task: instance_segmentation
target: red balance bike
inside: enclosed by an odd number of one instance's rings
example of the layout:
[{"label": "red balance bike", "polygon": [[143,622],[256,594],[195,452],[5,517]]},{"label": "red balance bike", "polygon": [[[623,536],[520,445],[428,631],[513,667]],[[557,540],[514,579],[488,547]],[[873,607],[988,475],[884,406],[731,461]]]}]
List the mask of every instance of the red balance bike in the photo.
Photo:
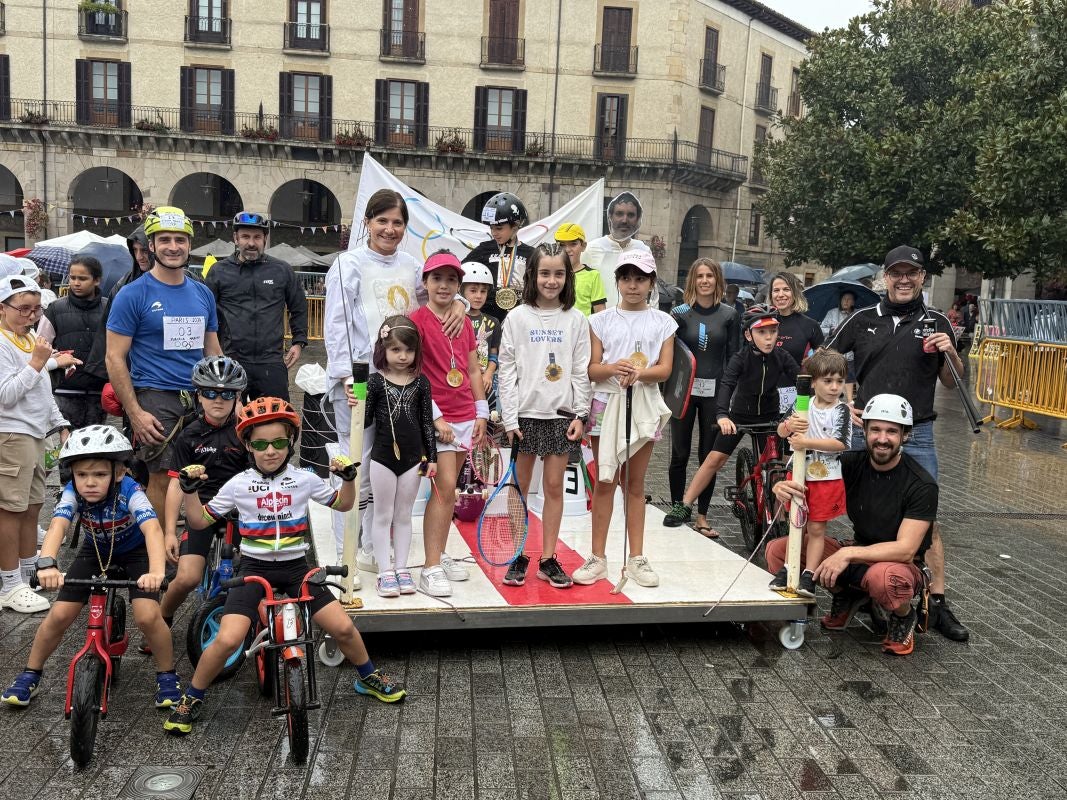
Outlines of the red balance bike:
[{"label": "red balance bike", "polygon": [[[124,571],[114,567],[103,574],[86,579],[66,579],[64,585],[89,587],[90,593],[88,603],[88,625],[84,646],[74,655],[69,668],[64,713],[71,723],[70,736],[70,755],[75,764],[84,768],[92,759],[99,720],[107,716],[111,688],[118,682],[121,659],[128,647],[126,598],[117,595],[117,590],[137,588],[137,582],[126,579]],[[163,581],[160,590],[166,590],[167,581]],[[36,575],[32,584],[37,585]]]},{"label": "red balance bike", "polygon": [[263,577],[252,575],[230,579],[220,585],[229,590],[245,583],[258,583],[266,594],[259,606],[259,618],[252,643],[245,653],[246,657],[255,657],[256,673],[261,695],[268,697],[274,694],[276,706],[272,711],[272,716],[285,716],[291,755],[295,763],[305,763],[309,752],[308,711],[321,707],[318,700],[314,658],[307,655],[314,646],[311,619],[308,603],[312,598],[308,590],[309,585],[331,586],[343,591],[341,586],[326,581],[327,576],[347,577],[348,566],[329,566],[311,568],[304,577],[299,597],[277,596],[269,582]]},{"label": "red balance bike", "polygon": [[777,434],[777,423],[763,425],[737,426],[738,432],[750,434],[752,447],[740,447],[737,451],[736,464],[736,486],[724,488],[724,496],[730,503],[733,514],[739,520],[745,548],[751,553],[758,546],[766,533],[769,540],[788,534],[788,520],[777,515],[778,502],[772,492],[773,485],[784,479],[788,471],[786,463],[781,454],[785,448]]}]

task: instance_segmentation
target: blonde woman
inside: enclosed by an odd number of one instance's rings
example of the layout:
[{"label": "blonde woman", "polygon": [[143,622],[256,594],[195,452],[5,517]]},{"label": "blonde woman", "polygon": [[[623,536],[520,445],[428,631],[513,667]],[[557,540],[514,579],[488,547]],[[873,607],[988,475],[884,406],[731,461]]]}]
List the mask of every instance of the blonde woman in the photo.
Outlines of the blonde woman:
[{"label": "blonde woman", "polygon": [[[792,272],[780,271],[771,276],[768,293],[769,303],[777,310],[779,319],[779,331],[778,346],[788,352],[799,365],[822,344],[825,337],[818,322],[805,314],[808,307],[801,282]],[[780,410],[783,415],[791,408],[796,396],[794,382],[784,376],[778,385],[780,397]]]}]

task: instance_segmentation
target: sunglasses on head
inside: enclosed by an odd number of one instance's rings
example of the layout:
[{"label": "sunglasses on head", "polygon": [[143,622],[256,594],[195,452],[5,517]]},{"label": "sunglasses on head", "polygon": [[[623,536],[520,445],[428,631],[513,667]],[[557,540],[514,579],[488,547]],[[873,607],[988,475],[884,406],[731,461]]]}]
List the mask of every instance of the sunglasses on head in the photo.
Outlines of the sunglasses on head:
[{"label": "sunglasses on head", "polygon": [[200,396],[208,400],[222,399],[223,400],[230,401],[235,400],[237,396],[237,392],[232,390],[224,390],[220,391],[211,389],[201,389],[199,392]]},{"label": "sunglasses on head", "polygon": [[270,446],[279,451],[286,449],[291,445],[288,438],[278,438],[271,440],[262,440],[258,439],[249,441],[249,446],[254,450],[258,452],[264,452]]}]

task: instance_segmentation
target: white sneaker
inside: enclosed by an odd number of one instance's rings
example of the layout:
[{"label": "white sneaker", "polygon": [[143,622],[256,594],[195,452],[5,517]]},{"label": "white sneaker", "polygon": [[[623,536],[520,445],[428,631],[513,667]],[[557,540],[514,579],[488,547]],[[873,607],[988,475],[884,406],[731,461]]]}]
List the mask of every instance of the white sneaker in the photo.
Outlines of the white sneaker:
[{"label": "white sneaker", "polygon": [[438,597],[446,597],[452,595],[452,589],[451,584],[443,568],[439,566],[434,566],[422,569],[419,581],[419,590],[431,596]]},{"label": "white sneaker", "polygon": [[27,584],[21,584],[14,589],[5,594],[0,595],[0,608],[8,608],[14,611],[27,614],[48,611],[51,603],[45,598],[37,594]]},{"label": "white sneaker", "polygon": [[574,583],[584,585],[591,585],[602,579],[606,578],[607,574],[607,566],[606,559],[598,557],[594,555],[590,555],[581,567],[575,570],[571,576]]},{"label": "white sneaker", "polygon": [[626,563],[625,572],[626,576],[637,583],[641,586],[647,588],[659,586],[659,577],[652,569],[647,558],[642,555],[630,557]]},{"label": "white sneaker", "polygon": [[450,581],[464,581],[469,579],[470,575],[468,568],[452,559],[447,553],[441,553],[440,564],[447,577]]},{"label": "white sneaker", "polygon": [[357,556],[356,563],[358,570],[364,571],[377,574],[379,571],[375,557],[372,551],[365,550],[360,546],[357,551]]}]

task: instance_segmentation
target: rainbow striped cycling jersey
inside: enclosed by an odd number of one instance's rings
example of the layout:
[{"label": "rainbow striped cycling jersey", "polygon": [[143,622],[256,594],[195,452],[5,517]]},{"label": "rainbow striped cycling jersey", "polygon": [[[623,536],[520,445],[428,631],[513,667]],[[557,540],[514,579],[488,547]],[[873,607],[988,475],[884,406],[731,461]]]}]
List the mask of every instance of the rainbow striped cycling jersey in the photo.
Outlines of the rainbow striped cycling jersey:
[{"label": "rainbow striped cycling jersey", "polygon": [[268,479],[253,467],[239,473],[224,484],[214,498],[204,506],[205,516],[216,522],[236,509],[241,540],[240,550],[243,554],[262,560],[289,560],[302,557],[308,547],[308,504],[311,500],[334,509],[339,503],[338,493],[327,482],[310,472],[288,465],[284,471]]}]

